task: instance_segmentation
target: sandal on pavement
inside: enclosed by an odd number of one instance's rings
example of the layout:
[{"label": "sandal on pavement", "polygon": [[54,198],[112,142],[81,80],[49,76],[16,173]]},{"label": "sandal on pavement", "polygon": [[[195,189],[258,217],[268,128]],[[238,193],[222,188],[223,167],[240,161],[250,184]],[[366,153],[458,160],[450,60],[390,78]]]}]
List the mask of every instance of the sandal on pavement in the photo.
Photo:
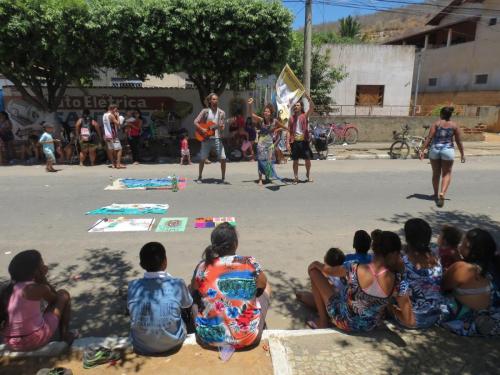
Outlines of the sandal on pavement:
[{"label": "sandal on pavement", "polygon": [[436,202],[437,207],[441,207],[440,208],[444,206],[445,200],[444,195],[440,194],[439,197]]},{"label": "sandal on pavement", "polygon": [[306,323],[306,325],[310,328],[314,330],[319,328],[314,320],[307,320]]},{"label": "sandal on pavement", "polygon": [[109,363],[113,363],[121,359],[121,354],[118,352],[108,348],[101,346],[96,347],[89,347],[84,350],[83,357],[83,367],[86,369],[95,367],[99,365]]},{"label": "sandal on pavement", "polygon": [[37,375],[73,375],[73,373],[71,369],[69,369],[61,367],[58,367],[54,368],[44,368],[39,370],[36,374]]}]

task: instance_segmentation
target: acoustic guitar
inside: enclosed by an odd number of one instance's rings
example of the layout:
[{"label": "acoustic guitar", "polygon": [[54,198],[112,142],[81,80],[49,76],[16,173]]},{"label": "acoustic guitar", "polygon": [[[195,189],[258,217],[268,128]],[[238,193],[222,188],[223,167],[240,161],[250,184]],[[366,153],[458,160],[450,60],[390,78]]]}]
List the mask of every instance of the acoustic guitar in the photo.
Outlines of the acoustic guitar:
[{"label": "acoustic guitar", "polygon": [[198,127],[196,128],[195,133],[195,137],[198,141],[202,142],[211,137],[215,136],[215,131],[218,126],[217,124],[211,121],[210,121],[206,123],[200,123],[199,126],[200,128],[204,129],[206,133],[204,135],[203,133],[199,131]]}]

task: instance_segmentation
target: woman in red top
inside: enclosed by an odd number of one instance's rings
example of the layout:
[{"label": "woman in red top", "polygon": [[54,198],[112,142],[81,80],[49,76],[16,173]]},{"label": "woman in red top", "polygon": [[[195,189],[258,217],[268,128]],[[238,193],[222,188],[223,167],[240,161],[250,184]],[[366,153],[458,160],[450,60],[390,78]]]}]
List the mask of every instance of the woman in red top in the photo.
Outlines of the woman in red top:
[{"label": "woman in red top", "polygon": [[140,140],[142,124],[143,123],[142,118],[141,112],[137,109],[134,113],[135,121],[130,122],[130,128],[128,134],[128,139],[132,154],[133,164],[139,164],[140,158]]},{"label": "woman in red top", "polygon": [[305,96],[309,103],[309,109],[304,113],[302,101],[300,100],[294,105],[292,114],[289,120],[289,128],[291,149],[293,164],[294,180],[294,184],[299,183],[298,174],[299,159],[304,159],[305,161],[307,182],[313,182],[310,174],[312,154],[309,144],[310,139],[309,134],[308,118],[313,113],[314,105],[310,96],[306,92]]}]

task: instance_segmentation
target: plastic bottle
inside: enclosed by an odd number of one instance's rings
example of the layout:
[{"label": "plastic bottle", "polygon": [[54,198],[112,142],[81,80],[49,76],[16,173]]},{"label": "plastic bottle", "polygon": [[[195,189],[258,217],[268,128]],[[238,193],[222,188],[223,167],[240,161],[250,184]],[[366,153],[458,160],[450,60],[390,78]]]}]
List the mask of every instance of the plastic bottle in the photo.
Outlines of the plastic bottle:
[{"label": "plastic bottle", "polygon": [[173,192],[177,192],[178,190],[178,181],[176,176],[174,173],[172,180],[172,190]]}]

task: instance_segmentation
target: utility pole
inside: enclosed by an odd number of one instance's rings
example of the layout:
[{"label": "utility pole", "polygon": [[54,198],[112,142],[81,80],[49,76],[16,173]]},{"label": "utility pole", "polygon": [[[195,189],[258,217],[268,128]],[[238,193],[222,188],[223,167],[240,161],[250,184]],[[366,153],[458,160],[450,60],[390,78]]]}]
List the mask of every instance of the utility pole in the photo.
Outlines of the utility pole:
[{"label": "utility pole", "polygon": [[303,64],[304,78],[304,86],[306,93],[310,94],[311,72],[311,65],[312,43],[312,0],[306,0],[305,9],[305,18],[304,41],[304,60]]}]

